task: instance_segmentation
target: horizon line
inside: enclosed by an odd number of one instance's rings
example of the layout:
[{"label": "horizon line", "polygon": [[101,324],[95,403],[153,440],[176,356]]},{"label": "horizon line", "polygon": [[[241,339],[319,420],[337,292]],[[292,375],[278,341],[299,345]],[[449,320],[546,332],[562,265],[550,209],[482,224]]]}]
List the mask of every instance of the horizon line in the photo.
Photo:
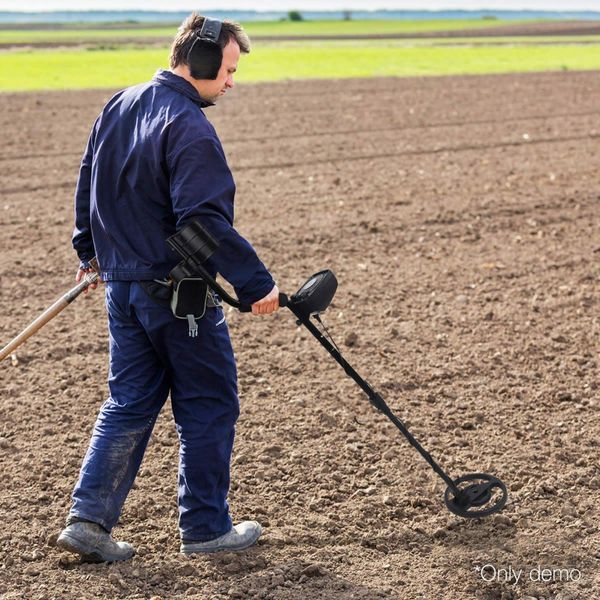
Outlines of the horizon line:
[{"label": "horizon line", "polygon": [[[391,9],[387,8],[377,9],[362,8],[358,9],[348,9],[349,12],[383,12],[406,13],[416,12],[421,13],[425,12],[438,13],[442,12],[446,13],[451,12],[477,13],[482,12],[509,13],[575,13],[600,14],[600,9],[592,10],[578,9],[574,10],[564,9],[500,9],[486,8],[472,9],[458,8],[436,9]],[[170,14],[190,12],[186,9],[173,10],[167,9],[156,9],[152,10],[131,8],[132,9],[98,9],[80,10],[76,9],[28,10],[0,10],[0,14],[20,14],[83,13],[146,13],[150,14],[155,13]],[[205,12],[236,12],[259,13],[286,13],[290,11],[282,9],[235,9],[219,8],[217,9],[205,9]],[[317,10],[313,9],[298,9],[299,12],[322,13],[347,12],[343,9]]]}]

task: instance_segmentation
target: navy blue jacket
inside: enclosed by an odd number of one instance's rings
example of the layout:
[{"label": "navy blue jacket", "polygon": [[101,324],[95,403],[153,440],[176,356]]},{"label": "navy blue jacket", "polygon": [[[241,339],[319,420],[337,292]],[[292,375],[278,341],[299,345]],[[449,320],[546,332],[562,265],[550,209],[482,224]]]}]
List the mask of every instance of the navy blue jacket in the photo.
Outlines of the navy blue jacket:
[{"label": "navy blue jacket", "polygon": [[94,124],[81,165],[75,199],[75,222],[73,245],[82,263],[97,256],[103,280],[147,280],[164,278],[181,259],[166,245],[166,239],[192,220],[198,219],[219,243],[219,248],[206,265],[213,275],[217,271],[232,285],[241,302],[250,304],[265,297],[274,286],[274,281],[250,244],[233,229],[235,184],[220,142],[213,127],[206,118],[202,109],[209,105],[186,80],[168,71],[159,70],[152,81],[120,91],[108,102]]}]

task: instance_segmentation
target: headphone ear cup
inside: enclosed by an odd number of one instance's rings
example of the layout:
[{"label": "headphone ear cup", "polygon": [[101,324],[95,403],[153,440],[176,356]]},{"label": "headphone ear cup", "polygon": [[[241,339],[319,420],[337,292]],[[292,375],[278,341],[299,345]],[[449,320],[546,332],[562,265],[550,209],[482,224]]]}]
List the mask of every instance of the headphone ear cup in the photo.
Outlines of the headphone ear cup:
[{"label": "headphone ear cup", "polygon": [[195,79],[205,79],[212,80],[216,79],[222,63],[222,48],[216,43],[197,39],[188,56],[188,60],[191,76]]}]

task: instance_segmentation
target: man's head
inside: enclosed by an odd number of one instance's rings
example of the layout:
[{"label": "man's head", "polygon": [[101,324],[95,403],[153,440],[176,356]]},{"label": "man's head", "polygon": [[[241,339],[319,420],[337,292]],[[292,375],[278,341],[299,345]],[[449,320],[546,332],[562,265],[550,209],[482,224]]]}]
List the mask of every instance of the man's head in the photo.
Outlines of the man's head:
[{"label": "man's head", "polygon": [[171,47],[170,61],[171,71],[183,77],[194,85],[201,97],[207,101],[214,102],[230,88],[234,86],[233,75],[237,68],[237,64],[241,53],[250,53],[250,41],[240,25],[227,21],[222,22],[219,36],[216,43],[204,41],[198,37],[206,18],[193,12],[181,25]]}]

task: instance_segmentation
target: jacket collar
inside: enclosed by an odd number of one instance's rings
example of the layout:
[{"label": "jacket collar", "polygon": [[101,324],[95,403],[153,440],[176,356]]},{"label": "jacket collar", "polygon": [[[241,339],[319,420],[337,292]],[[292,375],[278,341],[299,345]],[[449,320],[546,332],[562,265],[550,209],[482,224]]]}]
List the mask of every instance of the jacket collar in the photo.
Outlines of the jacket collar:
[{"label": "jacket collar", "polygon": [[182,94],[196,103],[202,108],[215,105],[213,103],[202,99],[195,88],[187,81],[182,77],[167,70],[159,69],[154,76],[152,80],[167,86]]}]

